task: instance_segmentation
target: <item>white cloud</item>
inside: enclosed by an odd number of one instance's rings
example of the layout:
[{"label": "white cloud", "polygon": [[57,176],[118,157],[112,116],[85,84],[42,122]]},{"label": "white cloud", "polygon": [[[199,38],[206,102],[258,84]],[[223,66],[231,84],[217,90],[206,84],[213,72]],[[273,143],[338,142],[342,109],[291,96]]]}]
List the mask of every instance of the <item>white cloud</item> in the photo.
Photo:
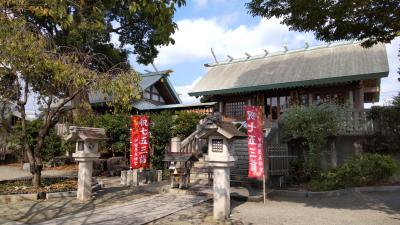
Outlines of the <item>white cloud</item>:
[{"label": "white cloud", "polygon": [[209,0],[194,0],[195,3],[197,7],[203,7],[207,5],[208,1]]},{"label": "white cloud", "polygon": [[[280,24],[280,20],[275,18],[269,19],[263,19],[257,24],[253,26],[240,25],[234,28],[227,28],[227,22],[221,16],[221,19],[214,18],[210,19],[206,19],[202,18],[194,19],[181,20],[177,22],[179,29],[173,36],[177,44],[160,48],[160,53],[158,57],[155,61],[156,65],[162,66],[173,67],[178,64],[195,61],[205,63],[214,61],[209,48],[213,48],[219,60],[224,60],[228,54],[236,58],[244,56],[243,52],[248,52],[251,54],[263,54],[262,49],[266,49],[271,52],[283,50],[283,45],[287,44],[290,49],[299,48],[303,46],[306,39],[311,45],[315,45],[319,43],[311,33],[304,33],[289,31],[287,26]],[[391,44],[387,45],[387,49],[390,69],[389,77],[382,79],[380,101],[377,105],[387,104],[400,90],[400,82],[396,79],[399,77],[397,73],[399,66],[398,50],[400,45],[400,38],[396,38]],[[175,88],[182,94],[182,98],[184,102],[194,102],[193,98],[188,96],[187,92],[193,84],[180,86]],[[206,0],[197,0],[198,3],[209,2]],[[367,108],[372,104],[367,104]]]},{"label": "white cloud", "polygon": [[210,6],[212,2],[213,3],[220,3],[225,1],[223,0],[193,0],[196,6],[196,7],[203,8],[207,6]]},{"label": "white cloud", "polygon": [[179,30],[173,36],[176,42],[176,44],[160,48],[160,53],[158,57],[155,61],[157,65],[164,66],[172,66],[184,62],[197,60],[212,61],[210,48],[213,48],[219,59],[225,59],[227,54],[237,57],[244,57],[243,52],[248,52],[254,54],[261,54],[264,47],[271,52],[282,49],[283,44],[288,44],[289,48],[297,48],[304,45],[304,40],[308,40],[311,44],[316,42],[312,34],[307,34],[296,32],[290,32],[287,26],[280,24],[280,20],[273,18],[268,20],[263,18],[256,26],[248,26],[242,25],[232,29],[226,27],[226,20],[213,18],[209,19],[200,18],[196,19],[181,20],[177,22]]},{"label": "white cloud", "polygon": [[188,95],[188,91],[203,77],[201,76],[200,76],[194,80],[191,84],[187,85],[176,86],[175,89],[177,92],[183,103],[192,103],[199,102],[199,99]]}]

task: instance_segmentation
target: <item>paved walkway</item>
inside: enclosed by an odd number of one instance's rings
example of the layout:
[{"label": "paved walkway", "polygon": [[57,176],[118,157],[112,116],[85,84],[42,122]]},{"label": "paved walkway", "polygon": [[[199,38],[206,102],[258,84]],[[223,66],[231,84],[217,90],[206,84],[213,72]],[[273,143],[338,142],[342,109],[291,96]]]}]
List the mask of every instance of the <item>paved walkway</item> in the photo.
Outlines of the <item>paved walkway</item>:
[{"label": "paved walkway", "polygon": [[[0,168],[0,181],[5,180],[21,178],[26,177],[31,177],[30,173],[21,169],[20,167],[16,166],[11,166],[1,165]],[[77,175],[77,171],[59,170],[46,170],[42,171],[42,176],[48,176],[46,177],[57,176],[62,176]]]},{"label": "paved walkway", "polygon": [[166,194],[162,195],[160,194],[149,197],[145,197],[128,203],[112,205],[108,207],[98,208],[80,213],[72,214],[40,223],[40,225],[51,225],[55,224],[59,225],[66,224],[70,225],[79,224],[114,224],[112,225],[142,224],[147,223],[195,205],[207,200],[208,198],[203,196],[185,195],[176,195]]}]

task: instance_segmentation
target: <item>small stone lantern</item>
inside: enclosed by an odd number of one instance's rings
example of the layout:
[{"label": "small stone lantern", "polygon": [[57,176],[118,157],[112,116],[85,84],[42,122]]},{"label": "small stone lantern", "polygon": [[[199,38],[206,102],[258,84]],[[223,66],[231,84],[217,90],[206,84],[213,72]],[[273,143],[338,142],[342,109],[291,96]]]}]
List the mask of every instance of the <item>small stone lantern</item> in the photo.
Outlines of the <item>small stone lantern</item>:
[{"label": "small stone lantern", "polygon": [[223,220],[229,217],[230,213],[230,169],[236,160],[234,156],[234,150],[232,146],[234,137],[246,137],[245,134],[237,130],[235,126],[231,123],[223,122],[219,121],[215,122],[210,121],[207,125],[204,126],[203,132],[198,136],[208,139],[208,154],[205,159],[213,169],[213,214],[215,219],[219,220]]},{"label": "small stone lantern", "polygon": [[92,188],[91,190],[92,179],[93,161],[99,158],[101,156],[98,152],[98,145],[99,141],[103,140],[107,140],[106,134],[104,129],[100,128],[96,128],[82,127],[71,126],[69,130],[69,134],[65,138],[66,141],[76,141],[76,152],[72,156],[74,157],[75,161],[79,162],[78,183],[77,198],[82,201],[90,200],[91,196]]}]

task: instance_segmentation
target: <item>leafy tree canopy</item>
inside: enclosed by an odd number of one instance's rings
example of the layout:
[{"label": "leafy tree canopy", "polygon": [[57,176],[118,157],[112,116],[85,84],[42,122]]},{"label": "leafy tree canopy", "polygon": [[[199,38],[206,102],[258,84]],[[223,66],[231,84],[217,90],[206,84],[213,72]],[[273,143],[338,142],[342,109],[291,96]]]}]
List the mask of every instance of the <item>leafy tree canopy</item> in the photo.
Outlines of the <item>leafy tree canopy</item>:
[{"label": "leafy tree canopy", "polygon": [[[172,20],[176,8],[185,4],[185,0],[96,0],[90,1],[68,0],[3,0],[0,6],[1,10],[18,17],[22,17],[27,21],[35,26],[44,34],[53,38],[57,46],[72,46],[83,52],[102,54],[106,55],[108,62],[102,61],[102,67],[106,64],[113,66],[118,63],[126,61],[128,50],[122,48],[125,46],[134,46],[132,51],[137,57],[137,62],[146,64],[151,63],[158,53],[156,47],[163,45],[173,44],[174,40],[170,37],[178,27]],[[117,35],[121,44],[120,48],[116,48],[111,42],[111,35]],[[91,63],[92,68],[98,66],[94,63]]]},{"label": "leafy tree canopy", "polygon": [[282,23],[288,25],[292,30],[304,32],[313,31],[318,39],[329,42],[334,41],[355,39],[363,42],[362,45],[368,47],[379,42],[384,42],[388,43],[400,34],[400,1],[396,0],[344,0],[340,1],[328,0],[253,0],[245,5],[253,16],[260,16],[268,18],[275,17],[283,19]]}]

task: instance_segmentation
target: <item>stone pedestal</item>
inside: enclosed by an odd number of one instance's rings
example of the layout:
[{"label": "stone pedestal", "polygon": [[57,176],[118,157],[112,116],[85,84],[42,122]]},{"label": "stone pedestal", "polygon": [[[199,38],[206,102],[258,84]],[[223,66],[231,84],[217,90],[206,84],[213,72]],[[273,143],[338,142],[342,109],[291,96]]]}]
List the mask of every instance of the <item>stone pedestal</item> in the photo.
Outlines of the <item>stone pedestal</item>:
[{"label": "stone pedestal", "polygon": [[92,181],[92,177],[93,161],[81,161],[79,162],[78,183],[77,198],[82,201],[90,200],[92,191],[91,187]]},{"label": "stone pedestal", "polygon": [[213,170],[213,196],[214,200],[213,205],[213,211],[214,219],[221,220],[223,220],[229,217],[230,213],[230,168],[228,167],[214,167]]}]

